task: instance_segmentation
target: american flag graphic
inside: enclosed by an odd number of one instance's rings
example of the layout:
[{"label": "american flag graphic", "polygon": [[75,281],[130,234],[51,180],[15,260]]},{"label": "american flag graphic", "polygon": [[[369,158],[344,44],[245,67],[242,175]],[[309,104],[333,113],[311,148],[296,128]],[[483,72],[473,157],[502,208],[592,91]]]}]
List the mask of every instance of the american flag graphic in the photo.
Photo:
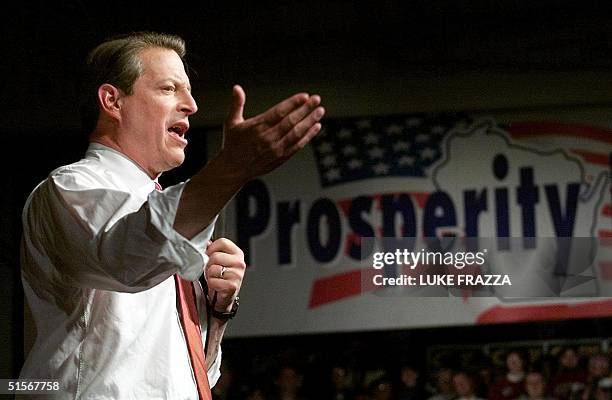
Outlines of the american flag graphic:
[{"label": "american flag graphic", "polygon": [[450,129],[466,125],[472,121],[466,115],[460,114],[428,115],[418,114],[407,116],[375,117],[364,119],[339,119],[327,121],[323,131],[313,141],[313,147],[321,184],[324,188],[339,184],[366,179],[393,176],[425,177],[425,169],[438,161],[442,155],[441,144],[443,138]]},{"label": "american flag graphic", "polygon": [[[337,119],[326,121],[323,132],[313,141],[312,146],[322,189],[356,181],[397,176],[430,179],[427,175],[428,168],[444,157],[442,146],[445,138],[452,129],[469,127],[475,121],[470,115],[463,114],[420,114]],[[559,148],[580,159],[588,176],[595,176],[602,171],[610,172],[610,156],[612,149],[612,130],[588,125],[554,122],[523,122],[498,125],[513,142],[541,148]],[[359,295],[375,289],[361,287],[361,270],[356,269],[322,277],[314,282],[311,293],[309,308],[314,308],[349,297]],[[598,211],[598,235],[602,252],[598,266],[600,278],[606,282],[612,279],[612,257],[612,192]],[[561,312],[560,318],[610,314],[608,307],[612,302],[605,302],[606,307],[566,307],[552,306],[551,310],[539,314],[543,319],[555,318],[555,313]],[[523,314],[514,306],[509,313],[500,305],[481,317],[478,322],[492,322],[511,317],[520,320],[528,320],[534,316],[529,305]],[[418,208],[422,210],[429,193],[413,191],[410,195]],[[352,199],[337,199],[338,206],[346,215]],[[349,236],[346,243],[360,239],[357,237]]]}]

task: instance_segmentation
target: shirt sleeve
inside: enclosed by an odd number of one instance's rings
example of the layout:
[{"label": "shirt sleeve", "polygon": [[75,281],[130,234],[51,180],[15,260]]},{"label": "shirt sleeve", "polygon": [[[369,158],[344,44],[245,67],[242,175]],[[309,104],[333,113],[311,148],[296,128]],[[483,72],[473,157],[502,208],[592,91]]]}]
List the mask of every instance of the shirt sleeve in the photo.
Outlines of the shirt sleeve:
[{"label": "shirt sleeve", "polygon": [[194,281],[200,276],[208,259],[204,252],[206,243],[213,234],[214,221],[191,241],[182,236],[173,229],[174,218],[185,183],[169,187],[163,192],[152,192],[144,203],[129,192],[111,188],[96,187],[94,179],[86,174],[70,172],[53,174],[37,188],[26,204],[24,211],[24,239],[32,257],[51,260],[50,269],[55,269],[62,279],[71,281],[77,286],[125,292],[138,292],[154,286],[178,272],[183,278]]}]

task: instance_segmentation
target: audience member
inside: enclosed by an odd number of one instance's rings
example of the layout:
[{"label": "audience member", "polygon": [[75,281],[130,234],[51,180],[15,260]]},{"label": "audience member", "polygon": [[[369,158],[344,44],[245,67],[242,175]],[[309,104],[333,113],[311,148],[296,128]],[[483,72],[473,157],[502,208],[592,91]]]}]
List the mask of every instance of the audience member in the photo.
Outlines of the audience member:
[{"label": "audience member", "polygon": [[609,369],[609,361],[606,355],[598,353],[593,355],[589,358],[588,367],[588,374],[585,389],[582,396],[582,400],[589,400],[593,399],[598,388],[599,383],[601,379],[609,377],[610,372]]},{"label": "audience member", "polygon": [[399,381],[397,384],[396,397],[399,400],[418,400],[423,399],[424,394],[419,382],[420,374],[417,369],[408,365],[401,367]]},{"label": "audience member", "polygon": [[393,398],[393,387],[391,381],[384,377],[375,380],[370,384],[369,388],[370,400],[389,400]]},{"label": "audience member", "polygon": [[506,367],[507,371],[505,375],[500,379],[490,388],[488,396],[489,400],[497,400],[514,399],[520,396],[524,391],[524,380],[525,376],[524,367],[524,361],[522,355],[517,351],[510,351],[506,357]]},{"label": "audience member", "polygon": [[542,373],[537,371],[528,373],[525,379],[525,393],[518,398],[520,400],[554,400],[553,398],[548,396],[546,379]]},{"label": "audience member", "polygon": [[298,400],[303,399],[300,392],[302,379],[300,375],[294,367],[290,366],[282,366],[279,371],[274,382],[275,388],[275,394],[271,397],[275,400]]},{"label": "audience member", "polygon": [[483,400],[476,396],[475,389],[475,384],[474,380],[472,376],[465,372],[460,371],[456,373],[453,377],[453,384],[454,390],[457,396],[455,399],[458,400]]},{"label": "audience member", "polygon": [[568,346],[561,351],[558,360],[558,368],[551,380],[551,386],[553,389],[553,395],[560,400],[567,400],[570,398],[572,391],[582,390],[586,384],[587,378],[587,372],[579,367],[580,359],[578,353],[574,347],[570,347]]},{"label": "audience member", "polygon": [[327,393],[323,397],[330,400],[349,400],[354,398],[354,394],[349,381],[348,371],[344,366],[336,365],[331,368],[329,389],[327,389]]},{"label": "audience member", "polygon": [[448,368],[442,368],[436,372],[435,377],[435,393],[428,400],[451,400],[455,395],[453,388],[452,379],[452,370]]}]

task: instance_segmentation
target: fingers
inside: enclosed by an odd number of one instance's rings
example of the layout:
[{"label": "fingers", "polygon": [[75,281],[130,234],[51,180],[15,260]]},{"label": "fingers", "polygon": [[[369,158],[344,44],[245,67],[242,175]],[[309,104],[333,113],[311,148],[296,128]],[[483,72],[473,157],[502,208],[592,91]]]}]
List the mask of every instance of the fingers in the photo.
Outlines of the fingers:
[{"label": "fingers", "polygon": [[[224,128],[224,144],[222,148],[222,159],[227,160],[228,168],[234,169],[240,178],[246,181],[265,174],[273,170],[286,161],[298,150],[306,145],[321,129],[320,121],[325,114],[325,110],[321,105],[321,97],[317,95],[310,95],[306,93],[299,93],[282,101],[265,112],[249,119],[243,120],[244,100],[244,92],[239,86],[235,86],[233,103]],[[235,251],[231,247],[221,251],[221,245],[214,243],[207,252],[222,251]]]},{"label": "fingers", "polygon": [[244,120],[243,116],[245,101],[246,103],[246,95],[244,91],[240,85],[234,85],[232,93],[232,101],[228,115],[226,119],[226,125],[230,127],[243,122]]},{"label": "fingers", "polygon": [[226,238],[220,238],[209,244],[206,250],[206,254],[210,256],[216,252],[223,252],[243,256],[242,250],[233,242]]},{"label": "fingers", "polygon": [[279,142],[279,146],[282,148],[290,149],[298,143],[303,142],[305,146],[313,135],[308,135],[308,140],[305,140],[307,135],[312,133],[311,128],[318,124],[319,126],[316,130],[315,135],[320,130],[320,125],[318,123],[325,114],[325,109],[322,107],[317,107],[304,118],[295,124],[290,126],[288,130],[281,133],[282,137]]},{"label": "fingers", "polygon": [[318,134],[322,127],[320,123],[316,123],[310,127],[306,133],[295,143],[289,148],[288,154],[291,155],[303,148],[307,144],[309,143],[311,139]]},{"label": "fingers", "polygon": [[[244,262],[244,258],[240,255],[236,254],[230,254],[222,252],[214,252],[209,258],[208,265],[218,265],[227,267],[227,272],[231,269],[243,270],[247,268]],[[219,276],[218,274],[214,276]]]},{"label": "fingers", "polygon": [[233,267],[228,268],[224,266],[215,264],[211,265],[209,263],[206,273],[206,279],[209,291],[209,295],[212,298],[216,296],[217,302],[214,309],[224,309],[228,311],[232,303],[234,298],[239,292],[242,282],[244,273],[244,269]]},{"label": "fingers", "polygon": [[312,95],[305,104],[291,112],[281,120],[278,124],[279,137],[292,130],[299,124],[305,121],[311,121],[310,126],[322,118],[324,111],[323,107],[318,107],[321,102],[321,98],[317,95]]},{"label": "fingers", "polygon": [[234,280],[241,280],[244,276],[244,269],[237,267],[228,267],[223,265],[217,264],[212,264],[207,267],[206,276],[207,280],[213,279]]},{"label": "fingers", "polygon": [[284,118],[292,112],[304,104],[309,100],[309,95],[306,93],[298,93],[274,106],[254,119],[256,124],[263,123],[269,126],[273,126],[279,123]]},{"label": "fingers", "polygon": [[224,279],[212,277],[208,281],[209,289],[222,293],[226,295],[229,294],[234,294],[239,288],[238,282],[231,280]]},{"label": "fingers", "polygon": [[221,307],[229,305],[235,294],[239,291],[240,287],[240,283],[234,280],[228,280],[216,278],[210,278],[208,281],[209,292],[214,296],[214,293],[217,293],[222,298],[218,298],[218,301],[223,303]]},{"label": "fingers", "polygon": [[208,283],[215,279],[225,280],[237,283],[238,288],[244,276],[246,265],[244,261],[244,253],[230,240],[225,238],[221,238],[209,245],[206,252],[210,257],[206,266],[205,273]]}]

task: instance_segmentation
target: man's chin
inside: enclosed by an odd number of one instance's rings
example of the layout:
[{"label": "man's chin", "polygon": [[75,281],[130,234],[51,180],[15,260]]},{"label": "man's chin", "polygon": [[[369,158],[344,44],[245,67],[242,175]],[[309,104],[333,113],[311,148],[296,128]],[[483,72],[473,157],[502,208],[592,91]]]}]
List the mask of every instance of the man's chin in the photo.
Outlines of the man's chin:
[{"label": "man's chin", "polygon": [[165,167],[163,172],[166,172],[182,165],[185,159],[185,155],[183,151],[181,149],[180,153],[179,151],[174,151],[170,156],[166,158],[165,163]]}]

